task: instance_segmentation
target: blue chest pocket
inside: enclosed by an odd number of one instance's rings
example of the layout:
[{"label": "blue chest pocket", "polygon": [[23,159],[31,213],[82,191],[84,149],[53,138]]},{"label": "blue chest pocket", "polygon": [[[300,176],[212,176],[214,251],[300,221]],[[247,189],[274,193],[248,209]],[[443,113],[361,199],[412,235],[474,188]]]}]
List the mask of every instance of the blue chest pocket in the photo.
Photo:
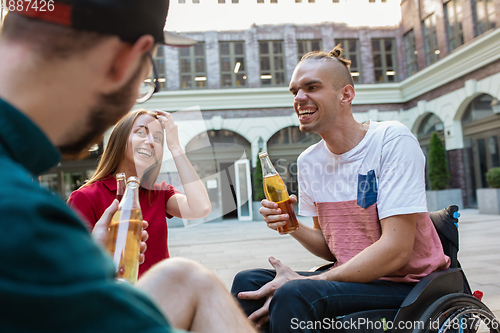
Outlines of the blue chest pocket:
[{"label": "blue chest pocket", "polygon": [[377,181],[374,170],[369,170],[366,175],[358,174],[358,178],[357,201],[357,205],[365,209],[377,202]]}]

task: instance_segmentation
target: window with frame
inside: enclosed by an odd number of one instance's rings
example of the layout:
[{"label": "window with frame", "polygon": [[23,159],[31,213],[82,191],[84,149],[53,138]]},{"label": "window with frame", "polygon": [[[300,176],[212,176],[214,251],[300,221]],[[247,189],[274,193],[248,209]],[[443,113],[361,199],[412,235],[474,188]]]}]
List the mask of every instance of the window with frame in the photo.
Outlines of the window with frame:
[{"label": "window with frame", "polygon": [[417,57],[418,51],[416,50],[415,39],[413,30],[409,30],[403,37],[404,40],[405,54],[407,74],[408,77],[414,74],[418,71]]},{"label": "window with frame", "polygon": [[392,82],[397,81],[396,60],[396,44],[394,38],[387,38],[385,39],[372,39],[372,49],[374,69],[375,79],[375,83]]},{"label": "window with frame", "polygon": [[155,66],[158,73],[158,83],[160,86],[160,90],[166,90],[166,75],[165,56],[165,52],[164,45],[159,45],[157,49],[156,54],[154,58]]},{"label": "window with frame", "polygon": [[260,72],[261,86],[274,86],[286,84],[285,79],[284,42],[275,40],[273,41],[259,41]]},{"label": "window with frame", "polygon": [[179,48],[180,77],[180,85],[181,89],[187,89],[206,88],[207,74],[206,69],[205,46],[205,42],[199,42],[192,47],[184,48]]},{"label": "window with frame", "polygon": [[360,56],[360,48],[358,39],[341,39],[336,41],[336,43],[340,43],[344,51],[343,53],[343,57],[351,61],[350,70],[352,78],[354,83],[362,83],[361,71]]},{"label": "window with frame", "polygon": [[424,38],[424,43],[426,55],[426,62],[428,66],[434,63],[439,60],[439,56],[440,52],[437,45],[436,20],[435,14],[434,16],[433,14],[429,16],[422,22]]},{"label": "window with frame", "polygon": [[489,30],[494,28],[496,19],[495,14],[495,7],[494,0],[474,0],[474,9],[476,28],[476,36],[478,36]]},{"label": "window with frame", "polygon": [[316,39],[312,40],[297,40],[297,45],[298,61],[300,61],[303,56],[309,52],[314,51],[318,51],[322,50],[322,41],[319,39]]},{"label": "window with frame", "polygon": [[448,43],[448,47],[450,53],[452,51],[464,43],[463,35],[462,22],[462,0],[451,0],[444,5],[444,12],[446,24]]},{"label": "window with frame", "polygon": [[233,41],[229,42],[219,42],[219,46],[221,75],[221,87],[242,87],[246,86],[246,78],[247,80],[245,61],[245,46],[243,41]]}]

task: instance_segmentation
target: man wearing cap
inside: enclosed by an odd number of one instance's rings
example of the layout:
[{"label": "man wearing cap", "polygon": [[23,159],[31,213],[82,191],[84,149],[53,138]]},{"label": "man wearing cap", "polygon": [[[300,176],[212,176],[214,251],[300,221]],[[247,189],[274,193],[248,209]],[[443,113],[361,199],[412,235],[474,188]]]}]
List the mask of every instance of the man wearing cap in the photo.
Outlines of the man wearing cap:
[{"label": "man wearing cap", "polygon": [[169,259],[155,266],[137,282],[136,286],[114,282],[114,264],[96,242],[102,241],[110,219],[117,207],[116,200],[106,211],[102,218],[104,227],[92,238],[84,225],[63,201],[38,185],[34,178],[58,163],[61,154],[76,155],[98,140],[104,131],[124,115],[138,99],[145,100],[155,91],[155,85],[138,90],[150,71],[155,43],[165,43],[163,29],[168,9],[168,0],[62,0],[55,2],[50,0],[44,10],[24,1],[6,16],[0,41],[0,203],[2,230],[0,237],[0,299],[3,307],[0,313],[0,332],[175,332],[171,326],[201,332],[255,332],[221,282],[209,270],[194,262],[184,259]]}]

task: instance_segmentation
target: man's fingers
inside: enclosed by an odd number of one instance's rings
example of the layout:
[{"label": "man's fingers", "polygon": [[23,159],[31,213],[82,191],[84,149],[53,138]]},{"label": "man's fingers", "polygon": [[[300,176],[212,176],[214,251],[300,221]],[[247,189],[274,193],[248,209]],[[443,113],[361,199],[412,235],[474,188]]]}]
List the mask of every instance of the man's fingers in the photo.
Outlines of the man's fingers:
[{"label": "man's fingers", "polygon": [[281,269],[284,265],[278,260],[273,257],[269,257],[269,259],[268,260],[273,267],[277,271]]},{"label": "man's fingers", "polygon": [[145,220],[143,220],[143,230],[147,228],[149,225],[149,223]]},{"label": "man's fingers", "polygon": [[291,196],[290,194],[290,201],[292,204],[296,204],[298,200],[297,199],[296,195],[292,194]]},{"label": "man's fingers", "polygon": [[266,199],[264,199],[261,201],[261,205],[265,208],[273,209],[277,209],[278,207],[277,203],[271,201]]},{"label": "man's fingers", "polygon": [[149,233],[145,230],[143,230],[141,234],[141,240],[142,242],[146,242],[147,241],[149,237]]},{"label": "man's fingers", "polygon": [[259,299],[263,297],[260,293],[260,289],[255,291],[242,292],[238,293],[238,298],[241,299],[255,299],[255,300]]},{"label": "man's fingers", "polygon": [[143,264],[145,260],[145,256],[142,252],[139,257],[139,264]]},{"label": "man's fingers", "polygon": [[238,298],[243,299],[260,299],[267,296],[271,296],[274,295],[274,292],[276,289],[273,284],[270,282],[263,286],[259,289],[255,291],[241,292],[238,294]]},{"label": "man's fingers", "polygon": [[273,297],[271,296],[266,299],[266,300],[263,306],[248,317],[248,319],[255,322],[256,320],[256,327],[259,328],[267,322],[269,321],[269,306]]},{"label": "man's fingers", "polygon": [[110,206],[106,209],[101,217],[98,222],[99,223],[103,223],[106,225],[106,229],[107,227],[111,221],[112,218],[114,214],[118,209],[118,207],[119,203],[117,199],[115,199]]},{"label": "man's fingers", "polygon": [[140,253],[143,254],[147,249],[147,244],[145,242],[141,242],[140,247]]},{"label": "man's fingers", "polygon": [[263,316],[267,315],[269,314],[268,307],[266,309],[266,306],[267,302],[266,302],[263,307],[257,310],[248,316],[248,318],[250,321],[254,321],[254,322]]},{"label": "man's fingers", "polygon": [[270,321],[270,316],[268,315],[270,314],[266,315],[260,318],[258,322],[255,324],[256,328],[260,329],[263,325]]}]

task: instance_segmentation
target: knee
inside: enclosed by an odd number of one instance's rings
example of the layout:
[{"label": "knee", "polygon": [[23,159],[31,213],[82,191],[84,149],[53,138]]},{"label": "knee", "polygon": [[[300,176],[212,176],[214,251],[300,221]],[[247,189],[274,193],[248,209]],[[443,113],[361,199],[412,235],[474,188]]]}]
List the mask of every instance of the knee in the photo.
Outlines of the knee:
[{"label": "knee", "polygon": [[192,288],[203,288],[217,280],[216,276],[208,269],[201,264],[191,259],[177,257],[164,260],[154,266],[145,274],[144,278],[147,276],[153,276],[168,281],[169,284],[181,286],[182,285],[186,285]]},{"label": "knee", "polygon": [[237,273],[233,280],[231,291],[234,294],[243,291],[255,290],[251,288],[253,288],[254,274],[255,276],[254,270],[244,270],[246,271],[241,271]]}]

